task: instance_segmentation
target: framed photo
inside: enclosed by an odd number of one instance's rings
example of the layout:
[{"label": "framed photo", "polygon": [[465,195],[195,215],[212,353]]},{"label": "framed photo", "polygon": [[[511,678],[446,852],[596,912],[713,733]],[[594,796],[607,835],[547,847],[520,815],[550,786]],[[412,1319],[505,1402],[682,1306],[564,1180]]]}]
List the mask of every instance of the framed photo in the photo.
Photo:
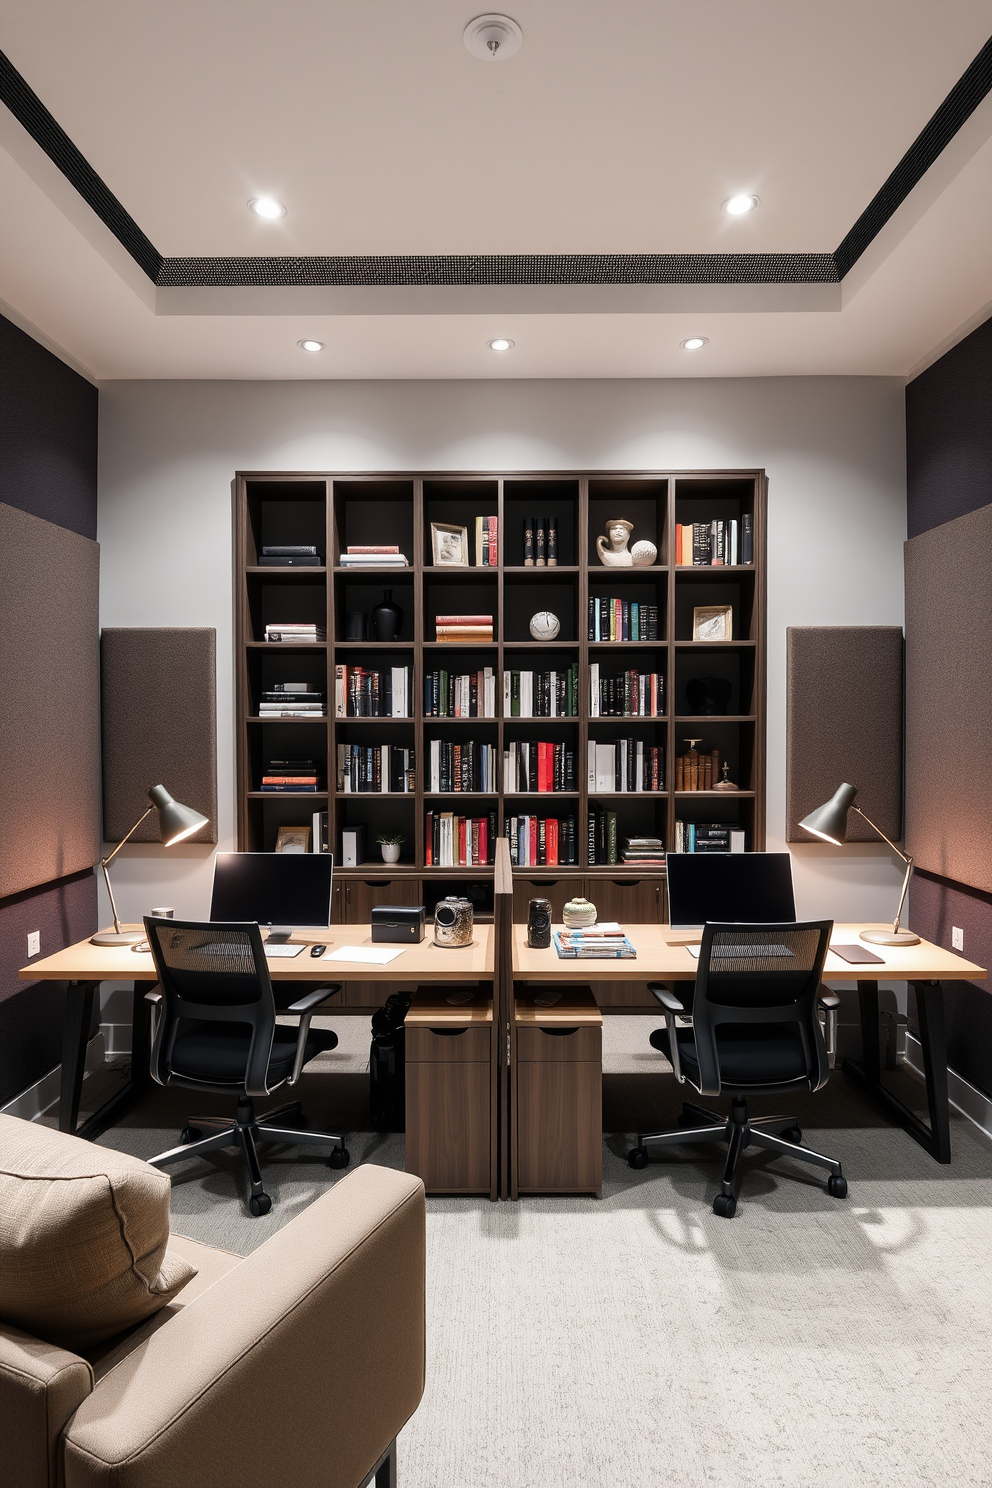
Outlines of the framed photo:
[{"label": "framed photo", "polygon": [[285,853],[304,854],[310,852],[311,832],[311,826],[285,826],[279,826],[275,850],[278,853]]},{"label": "framed photo", "polygon": [[732,641],[732,605],[721,606],[695,606],[693,612],[693,641]]},{"label": "framed photo", "polygon": [[438,566],[450,566],[469,567],[468,533],[466,527],[432,521],[431,526],[433,563]]}]

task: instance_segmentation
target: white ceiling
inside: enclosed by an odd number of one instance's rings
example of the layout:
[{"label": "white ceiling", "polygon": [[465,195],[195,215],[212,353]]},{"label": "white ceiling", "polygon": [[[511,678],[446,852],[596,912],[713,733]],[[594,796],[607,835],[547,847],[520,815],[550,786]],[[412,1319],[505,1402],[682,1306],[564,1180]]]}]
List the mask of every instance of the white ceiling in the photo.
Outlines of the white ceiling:
[{"label": "white ceiling", "polygon": [[[840,0],[829,7],[797,0],[507,0],[525,35],[519,55],[494,65],[469,56],[460,38],[477,5],[441,0],[177,0],[164,7],[109,0],[0,0],[0,46],[111,189],[164,255],[663,252],[832,252],[992,32],[992,0]],[[987,101],[825,309],[768,308],[807,301],[680,291],[650,299],[590,294],[447,291],[448,299],[358,291],[345,300],[304,290],[253,291],[248,301],[195,290],[177,303],[153,288],[0,105],[0,301],[94,377],[564,377],[860,373],[908,375],[979,320],[992,300],[992,105]],[[245,210],[249,195],[275,193],[290,209],[281,223],[262,223]],[[759,194],[759,211],[736,221],[720,212],[721,199],[738,189]],[[325,353],[309,357],[294,344],[304,334],[327,341]],[[708,335],[710,345],[694,356],[678,348],[686,334]],[[500,359],[484,343],[499,333],[518,343]]]}]

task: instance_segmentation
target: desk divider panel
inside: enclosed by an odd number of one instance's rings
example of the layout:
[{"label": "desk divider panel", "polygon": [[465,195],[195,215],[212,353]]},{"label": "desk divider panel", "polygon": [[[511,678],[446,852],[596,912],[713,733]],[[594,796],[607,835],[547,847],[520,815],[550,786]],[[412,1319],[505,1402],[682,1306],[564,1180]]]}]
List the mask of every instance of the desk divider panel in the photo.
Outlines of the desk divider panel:
[{"label": "desk divider panel", "polygon": [[[811,842],[817,840],[798,825],[804,816],[827,800],[842,782],[858,787],[857,803],[888,837],[898,842],[902,834],[903,681],[903,641],[901,627],[853,626],[849,627],[788,627],[787,634],[787,842]],[[849,816],[848,841],[879,841],[875,833],[855,812]]]},{"label": "desk divider panel", "polygon": [[513,882],[509,843],[504,836],[497,839],[494,871],[494,937],[495,973],[493,993],[493,1034],[497,1084],[497,1128],[496,1132],[497,1190],[499,1198],[509,1198],[510,1172],[510,1042],[513,1026],[513,995],[512,944],[513,922]]}]

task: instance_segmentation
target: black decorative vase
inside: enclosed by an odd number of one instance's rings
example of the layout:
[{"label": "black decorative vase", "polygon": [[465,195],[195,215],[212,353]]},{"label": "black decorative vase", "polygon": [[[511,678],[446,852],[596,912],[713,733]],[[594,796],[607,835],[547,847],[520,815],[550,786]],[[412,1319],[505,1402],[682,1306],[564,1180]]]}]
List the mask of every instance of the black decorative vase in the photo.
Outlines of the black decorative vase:
[{"label": "black decorative vase", "polygon": [[690,679],[687,683],[687,692],[690,714],[694,716],[726,716],[732,690],[732,683],[725,678],[709,677]]},{"label": "black decorative vase", "polygon": [[346,613],[345,622],[345,641],[363,641],[368,639],[368,615],[361,611],[351,611]]},{"label": "black decorative vase", "polygon": [[384,591],[384,599],[372,610],[372,621],[375,640],[381,642],[390,642],[398,639],[403,619],[403,610],[392,601],[392,590],[388,589]]},{"label": "black decorative vase", "polygon": [[546,898],[533,898],[529,902],[527,946],[531,948],[548,948],[551,943],[551,902]]}]

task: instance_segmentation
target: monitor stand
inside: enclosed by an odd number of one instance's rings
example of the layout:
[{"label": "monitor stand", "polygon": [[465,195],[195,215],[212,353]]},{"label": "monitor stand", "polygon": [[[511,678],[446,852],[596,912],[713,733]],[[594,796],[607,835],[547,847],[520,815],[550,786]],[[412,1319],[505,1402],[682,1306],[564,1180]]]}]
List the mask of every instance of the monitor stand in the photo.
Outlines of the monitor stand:
[{"label": "monitor stand", "polygon": [[266,944],[273,945],[283,945],[288,943],[294,932],[294,927],[270,927],[266,939]]}]

